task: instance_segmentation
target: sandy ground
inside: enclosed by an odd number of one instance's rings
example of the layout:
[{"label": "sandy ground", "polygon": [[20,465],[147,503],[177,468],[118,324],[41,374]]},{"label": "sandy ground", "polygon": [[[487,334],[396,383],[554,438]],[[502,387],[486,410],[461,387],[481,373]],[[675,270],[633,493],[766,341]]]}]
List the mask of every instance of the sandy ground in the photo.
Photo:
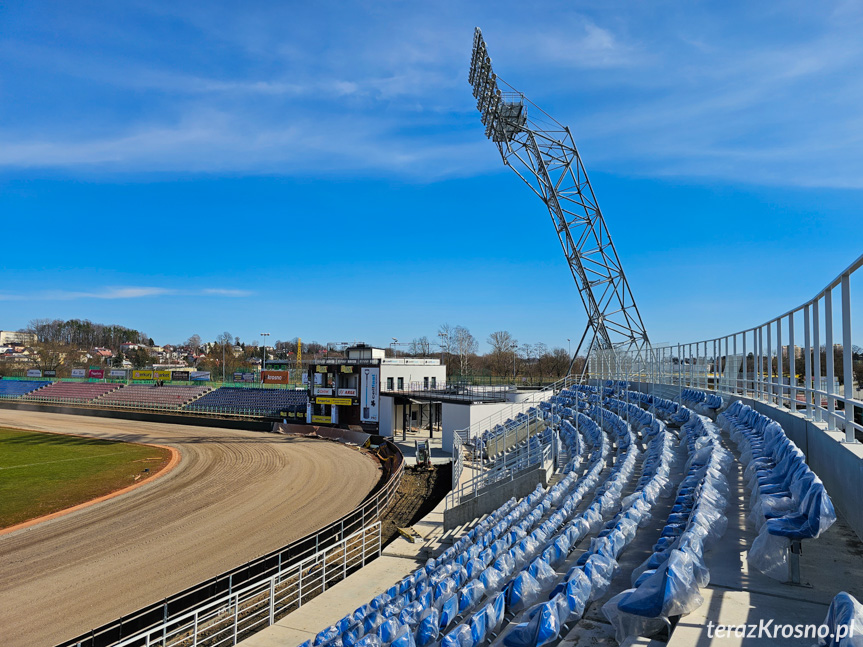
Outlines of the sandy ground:
[{"label": "sandy ground", "polygon": [[127,494],[0,537],[0,625],[3,645],[50,647],[275,549],[322,526],[354,508],[379,480],[379,469],[373,459],[360,452],[331,442],[261,433],[0,409],[0,426],[70,433],[177,447],[183,458],[175,470]]}]

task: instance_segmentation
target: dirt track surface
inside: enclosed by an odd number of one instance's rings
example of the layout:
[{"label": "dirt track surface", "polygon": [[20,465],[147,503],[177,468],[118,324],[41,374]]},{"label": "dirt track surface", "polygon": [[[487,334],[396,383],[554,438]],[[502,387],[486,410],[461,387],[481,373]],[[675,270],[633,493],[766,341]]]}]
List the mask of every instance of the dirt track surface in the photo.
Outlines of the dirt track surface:
[{"label": "dirt track surface", "polygon": [[333,442],[261,433],[0,409],[0,426],[67,433],[172,446],[180,451],[183,459],[173,471],[127,494],[0,537],[0,641],[4,646],[50,647],[278,548],[327,524],[355,507],[374,486],[381,474],[372,457]]}]

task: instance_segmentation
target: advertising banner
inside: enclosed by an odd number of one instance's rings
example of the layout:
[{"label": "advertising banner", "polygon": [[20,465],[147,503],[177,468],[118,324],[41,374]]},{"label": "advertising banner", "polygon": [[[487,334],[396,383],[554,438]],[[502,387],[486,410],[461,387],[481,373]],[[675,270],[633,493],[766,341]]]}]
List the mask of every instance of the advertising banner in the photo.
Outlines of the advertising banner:
[{"label": "advertising banner", "polygon": [[166,381],[170,381],[171,377],[171,370],[158,370],[154,372],[154,379],[159,380]]},{"label": "advertising banner", "polygon": [[127,375],[127,371],[123,369],[112,369],[109,373],[109,377],[126,379]]},{"label": "advertising banner", "polygon": [[311,422],[314,423],[331,424],[331,416],[311,415]]},{"label": "advertising banner", "polygon": [[357,397],[358,393],[357,389],[343,388],[339,388],[337,392],[337,396]]},{"label": "advertising banner", "polygon": [[88,374],[89,378],[99,379],[103,379],[105,373],[104,369],[89,369]]},{"label": "advertising banner", "polygon": [[76,378],[81,378],[86,377],[86,370],[84,369],[72,369],[71,372],[71,377]]},{"label": "advertising banner", "polygon": [[317,385],[322,385],[323,383],[323,375],[319,373],[315,373],[314,376],[314,384]]},{"label": "advertising banner", "polygon": [[190,381],[190,371],[184,371],[178,370],[176,371],[171,371],[171,381]]},{"label": "advertising banner", "polygon": [[327,373],[328,371],[328,366],[326,365],[316,365],[316,372],[319,373]]},{"label": "advertising banner", "polygon": [[351,398],[327,397],[316,397],[314,401],[318,404],[339,405],[346,406],[351,404],[352,402]]},{"label": "advertising banner", "polygon": [[152,370],[133,370],[132,375],[132,380],[152,380],[154,379]]},{"label": "advertising banner", "polygon": [[57,373],[56,370],[44,370],[43,373],[43,377],[56,377]]},{"label": "advertising banner", "polygon": [[267,371],[262,371],[262,382],[266,384],[285,384],[289,383],[289,371],[277,371],[269,370]]},{"label": "advertising banner", "polygon": [[361,369],[360,402],[360,418],[361,422],[379,422],[379,392],[380,370],[378,367],[365,367]]},{"label": "advertising banner", "polygon": [[353,373],[354,366],[350,365],[342,365],[341,368],[341,372],[344,373]]},{"label": "advertising banner", "polygon": [[42,377],[42,371],[37,369],[29,369],[26,373],[27,378],[28,377]]},{"label": "advertising banner", "polygon": [[193,381],[210,381],[210,371],[192,371],[189,378]]},{"label": "advertising banner", "polygon": [[315,396],[316,395],[332,396],[334,393],[334,389],[327,387],[315,387],[314,392]]}]

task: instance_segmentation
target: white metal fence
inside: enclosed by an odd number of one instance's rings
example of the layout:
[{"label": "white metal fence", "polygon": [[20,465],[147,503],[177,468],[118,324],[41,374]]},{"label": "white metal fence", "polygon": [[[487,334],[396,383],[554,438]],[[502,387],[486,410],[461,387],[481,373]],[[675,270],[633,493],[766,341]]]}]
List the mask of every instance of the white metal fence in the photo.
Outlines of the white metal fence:
[{"label": "white metal fence", "polygon": [[237,644],[239,640],[270,625],[308,600],[322,593],[379,554],[381,550],[381,523],[376,522],[332,546],[279,570],[269,577],[249,584],[156,626],[130,636],[116,643],[116,647],[197,647],[201,645],[216,647]]},{"label": "white metal fence", "polygon": [[687,387],[715,391],[721,394],[745,396],[803,412],[808,419],[825,423],[828,429],[844,431],[844,442],[855,442],[855,436],[863,431],[863,404],[854,389],[854,349],[858,348],[858,362],[863,361],[863,352],[852,343],[852,304],[851,278],[863,265],[862,255],[812,299],[762,324],[726,336],[695,342],[653,348],[653,359],[636,363],[626,356],[597,353],[590,358],[589,369],[591,378],[639,381],[676,388],[678,392]]}]

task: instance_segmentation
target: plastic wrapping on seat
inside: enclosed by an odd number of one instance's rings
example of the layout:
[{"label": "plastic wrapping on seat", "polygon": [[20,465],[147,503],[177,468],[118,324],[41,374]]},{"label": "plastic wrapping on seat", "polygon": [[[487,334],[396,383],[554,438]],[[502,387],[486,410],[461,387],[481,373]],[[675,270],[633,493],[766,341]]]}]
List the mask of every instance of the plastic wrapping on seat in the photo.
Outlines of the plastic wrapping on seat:
[{"label": "plastic wrapping on seat", "polygon": [[587,603],[590,598],[591,588],[591,584],[590,580],[584,572],[578,567],[566,583],[565,592],[566,600],[569,612],[566,618],[561,617],[561,622],[565,623],[578,620],[582,617]]},{"label": "plastic wrapping on seat", "polygon": [[704,603],[695,580],[692,558],[687,553],[674,549],[666,563],[647,578],[635,589],[628,590],[626,595],[613,597],[602,609],[608,619],[618,629],[625,624],[631,627],[631,623],[615,613],[632,615],[644,618],[667,618],[689,613]]},{"label": "plastic wrapping on seat", "polygon": [[490,598],[486,606],[486,616],[487,632],[494,633],[498,631],[503,621],[505,610],[505,597],[503,593],[498,593]]},{"label": "plastic wrapping on seat", "polygon": [[768,520],[764,526],[770,534],[801,540],[816,538],[836,522],[836,515],[832,503],[823,486],[819,483],[810,487],[808,505],[803,513],[790,515]]},{"label": "plastic wrapping on seat", "polygon": [[413,633],[407,625],[402,625],[391,642],[391,647],[416,647],[416,645]]},{"label": "plastic wrapping on seat", "polygon": [[480,575],[478,579],[484,586],[487,592],[490,592],[499,590],[505,581],[505,575],[495,567],[493,566],[484,570]]},{"label": "plastic wrapping on seat", "polygon": [[458,614],[458,597],[456,594],[452,594],[442,601],[439,608],[440,614],[440,630],[443,631],[449,626]]},{"label": "plastic wrapping on seat", "polygon": [[595,600],[601,597],[607,589],[617,567],[617,562],[613,559],[600,554],[592,554],[585,563],[583,570],[588,577],[591,583],[591,591],[589,600]]},{"label": "plastic wrapping on seat", "polygon": [[438,638],[440,630],[440,612],[433,607],[422,611],[416,632],[415,640],[417,647],[426,647],[435,642]]},{"label": "plastic wrapping on seat", "polygon": [[750,566],[758,570],[767,576],[782,582],[787,582],[789,578],[788,563],[788,550],[791,542],[787,537],[769,534],[766,524],[753,542],[748,552],[747,559]]},{"label": "plastic wrapping on seat", "polygon": [[392,642],[397,636],[402,626],[396,618],[388,618],[377,628],[377,633],[383,643],[388,644]]},{"label": "plastic wrapping on seat", "polygon": [[470,627],[466,624],[461,624],[445,635],[441,643],[441,647],[473,647],[473,644]]},{"label": "plastic wrapping on seat", "polygon": [[331,641],[340,633],[338,629],[335,625],[332,625],[323,630],[316,635],[313,642],[313,647],[317,647]]},{"label": "plastic wrapping on seat", "polygon": [[559,637],[561,624],[559,619],[556,601],[549,601],[540,604],[530,610],[526,616],[525,621],[518,624],[504,635],[503,644],[507,647],[542,647]]},{"label": "plastic wrapping on seat", "polygon": [[511,612],[516,613],[532,605],[537,599],[541,592],[541,588],[538,582],[526,571],[521,571],[513,580],[507,591],[507,607]]},{"label": "plastic wrapping on seat", "polygon": [[367,634],[356,643],[356,647],[383,647],[384,645],[380,638],[377,634],[371,633],[373,634]]},{"label": "plastic wrapping on seat", "polygon": [[485,585],[479,580],[472,580],[465,585],[458,593],[459,602],[458,609],[459,614],[464,615],[478,604],[482,599],[485,594]]},{"label": "plastic wrapping on seat", "polygon": [[834,597],[830,605],[824,623],[830,630],[829,637],[820,639],[815,647],[863,647],[863,605],[847,592],[841,592]]},{"label": "plastic wrapping on seat", "polygon": [[544,590],[553,586],[558,577],[556,573],[543,558],[538,558],[529,565],[528,571],[532,577],[536,580],[540,587]]}]

